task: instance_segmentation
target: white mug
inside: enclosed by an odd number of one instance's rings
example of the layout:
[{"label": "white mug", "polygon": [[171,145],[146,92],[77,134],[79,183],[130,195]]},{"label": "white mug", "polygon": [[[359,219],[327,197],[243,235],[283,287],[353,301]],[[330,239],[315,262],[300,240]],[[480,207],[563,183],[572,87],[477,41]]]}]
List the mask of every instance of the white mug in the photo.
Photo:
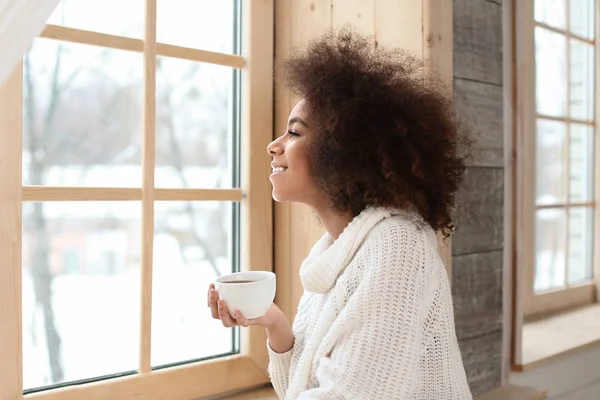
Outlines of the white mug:
[{"label": "white mug", "polygon": [[215,283],[215,287],[219,295],[219,299],[224,300],[226,302],[229,313],[232,314],[238,310],[245,318],[250,319],[258,318],[264,315],[274,300],[276,289],[276,281],[274,273],[266,271],[248,271],[224,275],[218,278]]}]

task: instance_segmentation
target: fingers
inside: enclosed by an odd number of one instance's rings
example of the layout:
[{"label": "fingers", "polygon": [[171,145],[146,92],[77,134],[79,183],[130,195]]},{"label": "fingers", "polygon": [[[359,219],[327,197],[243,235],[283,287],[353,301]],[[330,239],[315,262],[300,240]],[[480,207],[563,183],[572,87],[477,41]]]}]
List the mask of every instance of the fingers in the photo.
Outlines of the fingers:
[{"label": "fingers", "polygon": [[254,319],[246,319],[239,311],[235,311],[233,314],[233,319],[234,317],[237,323],[237,324],[243,327],[247,327],[249,326],[256,325],[258,318]]},{"label": "fingers", "polygon": [[247,319],[237,310],[232,317],[229,313],[225,301],[220,300],[218,293],[215,289],[214,284],[210,284],[207,296],[207,305],[211,310],[211,314],[214,319],[220,319],[224,327],[228,327],[241,326],[245,327],[257,324],[258,319]]},{"label": "fingers", "polygon": [[233,319],[229,313],[227,309],[225,301],[219,299],[218,304],[218,314],[223,326],[228,327],[233,327],[238,325],[236,320]]},{"label": "fingers", "polygon": [[214,289],[214,285],[211,284],[209,289],[208,298],[208,306],[209,306],[211,310],[211,314],[214,319],[220,319],[219,315],[218,306],[219,297],[218,292]]},{"label": "fingers", "polygon": [[212,284],[210,284],[208,289],[207,292],[207,307],[211,308],[211,292],[214,288],[214,285]]}]

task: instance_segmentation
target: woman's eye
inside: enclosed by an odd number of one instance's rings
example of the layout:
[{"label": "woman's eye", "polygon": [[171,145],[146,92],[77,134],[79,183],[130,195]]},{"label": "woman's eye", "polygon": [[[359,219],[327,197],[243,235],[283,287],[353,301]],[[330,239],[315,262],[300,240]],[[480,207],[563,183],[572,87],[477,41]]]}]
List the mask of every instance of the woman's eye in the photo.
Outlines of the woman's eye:
[{"label": "woman's eye", "polygon": [[299,134],[297,132],[290,130],[289,129],[288,134],[291,136],[299,136]]}]

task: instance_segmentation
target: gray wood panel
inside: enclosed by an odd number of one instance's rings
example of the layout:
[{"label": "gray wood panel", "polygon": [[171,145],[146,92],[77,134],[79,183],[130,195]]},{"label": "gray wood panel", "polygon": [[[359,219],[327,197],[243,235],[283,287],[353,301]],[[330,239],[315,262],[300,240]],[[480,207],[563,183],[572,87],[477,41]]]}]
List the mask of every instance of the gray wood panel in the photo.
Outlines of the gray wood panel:
[{"label": "gray wood panel", "polygon": [[503,251],[499,251],[452,257],[452,294],[453,298],[456,332],[459,340],[485,335],[502,329],[502,315]]},{"label": "gray wood panel", "polygon": [[503,124],[502,5],[500,0],[453,0],[454,86],[459,113],[473,128],[477,145],[476,158],[467,171],[456,214],[457,230],[453,236],[453,266],[452,283],[456,328],[464,364],[473,395],[477,396],[500,386],[502,373],[502,291],[504,199]]},{"label": "gray wood panel", "polygon": [[459,195],[456,222],[457,229],[452,238],[452,250],[453,256],[503,249],[504,197],[504,170],[500,168],[478,167],[469,167],[466,172],[464,186]]},{"label": "gray wood panel", "polygon": [[502,5],[482,0],[453,0],[453,12],[454,76],[490,83],[502,84]]},{"label": "gray wood panel", "polygon": [[473,131],[475,143],[475,155],[472,165],[477,166],[487,166],[502,167],[504,163],[503,156],[504,139],[503,126],[503,90],[501,86],[455,78],[454,83],[454,95],[460,117],[468,124]]},{"label": "gray wood panel", "polygon": [[459,341],[459,344],[468,381],[473,395],[476,396],[483,394],[501,385],[501,372],[502,334],[502,330],[485,335],[470,339]]}]

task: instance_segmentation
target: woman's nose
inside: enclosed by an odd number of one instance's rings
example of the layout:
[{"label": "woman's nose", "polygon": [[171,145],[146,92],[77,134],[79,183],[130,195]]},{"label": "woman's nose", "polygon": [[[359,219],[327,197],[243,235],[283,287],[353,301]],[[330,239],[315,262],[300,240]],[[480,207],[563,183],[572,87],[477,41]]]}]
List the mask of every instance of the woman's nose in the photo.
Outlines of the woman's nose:
[{"label": "woman's nose", "polygon": [[272,156],[281,155],[283,151],[279,143],[278,144],[278,140],[274,140],[267,146],[267,150],[270,155]]}]

